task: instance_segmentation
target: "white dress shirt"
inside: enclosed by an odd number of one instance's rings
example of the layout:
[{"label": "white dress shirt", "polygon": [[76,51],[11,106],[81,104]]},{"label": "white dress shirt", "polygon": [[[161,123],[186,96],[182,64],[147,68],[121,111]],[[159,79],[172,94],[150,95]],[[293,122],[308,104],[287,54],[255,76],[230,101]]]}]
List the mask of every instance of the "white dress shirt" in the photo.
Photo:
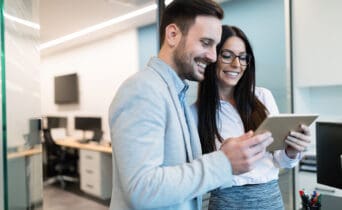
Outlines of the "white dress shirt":
[{"label": "white dress shirt", "polygon": [[[269,182],[269,181],[278,179],[279,168],[291,168],[295,166],[298,162],[301,155],[297,155],[297,159],[291,159],[286,155],[284,150],[278,150],[273,153],[267,152],[261,160],[256,162],[254,169],[246,173],[238,175],[233,175],[233,185],[238,186],[248,184],[257,184]],[[226,101],[221,100],[220,102],[221,107],[217,116],[217,124],[219,132],[224,140],[231,137],[237,137],[243,135],[245,132],[244,128],[243,123],[236,108]],[[278,109],[273,96],[269,90],[264,88],[256,87],[255,92],[257,97],[266,107],[270,114],[274,115],[279,113]],[[191,107],[196,122],[198,122],[197,109],[194,103]],[[221,143],[216,139],[216,148],[221,148]]]}]

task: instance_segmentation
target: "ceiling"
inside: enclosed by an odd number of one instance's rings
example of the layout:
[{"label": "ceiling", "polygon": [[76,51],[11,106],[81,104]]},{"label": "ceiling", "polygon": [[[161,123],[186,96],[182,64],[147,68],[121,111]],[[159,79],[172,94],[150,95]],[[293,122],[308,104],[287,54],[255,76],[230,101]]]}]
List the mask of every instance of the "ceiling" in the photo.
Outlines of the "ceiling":
[{"label": "ceiling", "polygon": [[[133,11],[156,3],[156,0],[40,0],[39,6],[40,32],[40,39],[42,44],[50,41],[95,25],[123,15]],[[156,10],[154,10],[145,14],[122,22],[102,29],[82,37],[82,39],[73,40],[58,46],[55,46],[53,51],[67,47],[69,47],[102,37],[111,35],[116,32],[135,27],[150,24],[156,21]],[[215,0],[218,2],[223,2],[228,0]],[[45,50],[44,49],[43,54],[52,49]]]},{"label": "ceiling", "polygon": [[122,15],[147,5],[153,4],[155,0],[40,0],[40,28],[41,42],[43,43],[94,25]]}]

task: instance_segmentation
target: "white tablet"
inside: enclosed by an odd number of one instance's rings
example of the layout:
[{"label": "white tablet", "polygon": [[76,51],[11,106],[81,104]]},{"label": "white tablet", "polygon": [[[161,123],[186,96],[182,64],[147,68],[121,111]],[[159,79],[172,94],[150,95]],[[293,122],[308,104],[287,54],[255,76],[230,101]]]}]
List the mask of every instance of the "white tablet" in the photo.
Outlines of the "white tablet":
[{"label": "white tablet", "polygon": [[300,124],[304,124],[308,126],[309,126],[317,119],[318,115],[310,114],[311,115],[295,114],[281,114],[277,115],[271,115],[266,118],[255,131],[255,134],[259,134],[264,132],[266,131],[270,131],[274,140],[272,144],[267,147],[267,150],[270,151],[281,150],[285,148],[285,141],[284,141],[291,131],[295,131],[299,129]]}]

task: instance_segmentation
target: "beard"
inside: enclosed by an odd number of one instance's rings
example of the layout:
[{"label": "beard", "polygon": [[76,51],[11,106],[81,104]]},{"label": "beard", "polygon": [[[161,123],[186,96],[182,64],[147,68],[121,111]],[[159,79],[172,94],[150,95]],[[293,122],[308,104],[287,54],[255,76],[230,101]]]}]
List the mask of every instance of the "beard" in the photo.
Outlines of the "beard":
[{"label": "beard", "polygon": [[196,74],[195,66],[197,65],[194,59],[192,62],[191,54],[186,51],[185,47],[186,43],[186,39],[184,38],[183,38],[175,50],[173,56],[173,61],[177,69],[178,73],[178,74],[182,79],[186,79],[192,81],[199,81],[203,80],[203,78]]}]

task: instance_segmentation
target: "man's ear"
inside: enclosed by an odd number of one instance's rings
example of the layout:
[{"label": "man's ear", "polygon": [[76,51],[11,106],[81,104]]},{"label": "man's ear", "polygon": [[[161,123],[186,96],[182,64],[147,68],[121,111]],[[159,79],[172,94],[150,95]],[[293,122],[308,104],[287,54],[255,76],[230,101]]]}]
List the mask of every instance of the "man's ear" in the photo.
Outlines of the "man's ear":
[{"label": "man's ear", "polygon": [[166,27],[165,32],[165,41],[170,47],[174,47],[178,45],[178,44],[181,39],[182,34],[180,30],[176,24],[170,24]]}]

